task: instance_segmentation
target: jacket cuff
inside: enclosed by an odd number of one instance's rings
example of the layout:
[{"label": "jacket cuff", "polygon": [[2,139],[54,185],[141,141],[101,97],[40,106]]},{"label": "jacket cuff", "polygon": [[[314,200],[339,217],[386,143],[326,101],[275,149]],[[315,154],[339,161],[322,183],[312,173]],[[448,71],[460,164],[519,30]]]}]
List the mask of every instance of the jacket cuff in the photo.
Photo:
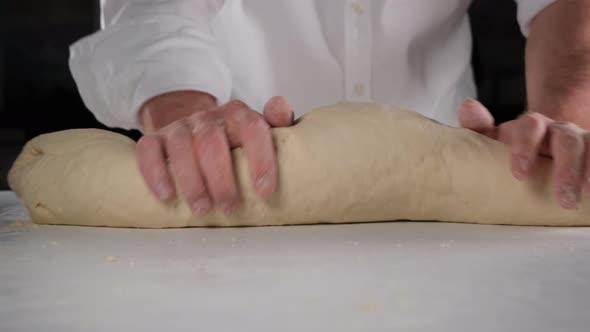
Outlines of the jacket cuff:
[{"label": "jacket cuff", "polygon": [[231,90],[231,73],[217,48],[213,37],[206,31],[181,18],[175,17],[155,17],[148,21],[117,24],[77,42],[70,47],[70,68],[84,102],[99,121],[110,127],[118,127],[126,129],[139,129],[138,113],[140,108],[147,100],[164,93],[180,90],[197,90],[211,94],[221,103],[229,101]]}]

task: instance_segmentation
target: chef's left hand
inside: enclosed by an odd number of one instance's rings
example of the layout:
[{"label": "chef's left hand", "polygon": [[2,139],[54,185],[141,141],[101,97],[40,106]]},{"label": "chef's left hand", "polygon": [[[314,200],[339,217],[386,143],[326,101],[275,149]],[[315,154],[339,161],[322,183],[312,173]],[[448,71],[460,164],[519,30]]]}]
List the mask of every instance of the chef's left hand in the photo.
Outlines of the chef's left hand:
[{"label": "chef's left hand", "polygon": [[551,157],[554,161],[553,176],[553,182],[556,196],[560,206],[566,209],[575,209],[580,201],[582,189],[590,191],[590,132],[582,129],[570,122],[555,121],[539,113],[531,112],[526,112],[516,119],[495,126],[493,117],[486,107],[477,101],[469,99],[460,106],[459,114],[461,126],[502,142],[510,146],[511,154],[511,169],[514,176],[520,180],[525,180],[534,172],[539,156]]}]

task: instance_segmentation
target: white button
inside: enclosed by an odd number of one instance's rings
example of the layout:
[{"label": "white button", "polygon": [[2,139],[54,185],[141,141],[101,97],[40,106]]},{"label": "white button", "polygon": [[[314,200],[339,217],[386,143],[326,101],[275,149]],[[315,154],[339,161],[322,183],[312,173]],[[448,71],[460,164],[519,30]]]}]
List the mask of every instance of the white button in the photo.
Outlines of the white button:
[{"label": "white button", "polygon": [[358,96],[364,96],[365,92],[365,86],[362,84],[358,83],[356,84],[355,84],[353,88],[353,92]]},{"label": "white button", "polygon": [[365,12],[365,9],[363,5],[360,1],[354,1],[351,5],[353,10],[356,14],[361,15]]}]

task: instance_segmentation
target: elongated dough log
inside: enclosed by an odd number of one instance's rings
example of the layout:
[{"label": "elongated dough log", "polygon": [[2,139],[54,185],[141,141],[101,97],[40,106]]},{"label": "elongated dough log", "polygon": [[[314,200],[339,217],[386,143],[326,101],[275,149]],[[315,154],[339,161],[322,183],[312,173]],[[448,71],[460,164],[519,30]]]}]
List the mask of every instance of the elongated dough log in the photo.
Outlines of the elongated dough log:
[{"label": "elongated dough log", "polygon": [[554,200],[550,177],[551,161],[543,159],[532,180],[525,182],[516,181],[510,173],[507,147],[502,144],[467,130],[444,126],[415,113],[377,104],[361,103],[341,103],[318,109],[306,115],[292,128],[273,129],[279,163],[279,191],[268,201],[261,200],[253,191],[242,149],[233,150],[243,203],[242,208],[230,218],[216,211],[200,218],[193,216],[181,199],[169,204],[160,203],[151,195],[139,174],[134,152],[135,142],[123,136],[102,130],[70,130],[40,136],[29,142],[10,171],[9,183],[21,198],[37,223],[122,227],[158,228],[197,226],[273,225],[358,222],[397,220],[431,220],[494,224],[537,225],[590,225],[590,203],[572,212],[561,209]]}]

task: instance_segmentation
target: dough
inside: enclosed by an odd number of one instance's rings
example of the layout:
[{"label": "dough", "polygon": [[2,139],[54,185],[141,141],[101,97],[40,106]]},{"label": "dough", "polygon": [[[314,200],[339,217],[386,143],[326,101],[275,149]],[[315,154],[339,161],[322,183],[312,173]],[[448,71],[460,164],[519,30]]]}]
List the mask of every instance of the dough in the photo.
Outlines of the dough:
[{"label": "dough", "polygon": [[9,183],[22,200],[36,223],[121,227],[159,228],[197,226],[243,226],[361,222],[399,220],[431,220],[493,224],[564,226],[590,224],[590,204],[571,211],[560,208],[554,199],[550,178],[551,160],[543,159],[532,180],[524,182],[513,179],[509,169],[508,150],[504,145],[468,130],[448,127],[428,119],[416,113],[378,104],[364,103],[341,103],[321,108],[305,115],[291,128],[273,129],[279,161],[279,191],[268,201],[262,200],[254,193],[243,152],[239,147],[233,151],[243,203],[242,207],[235,215],[228,217],[216,211],[204,217],[194,217],[181,199],[167,204],[159,202],[149,192],[138,171],[134,153],[135,143],[126,137],[106,131],[88,129],[63,131],[40,136],[30,141],[14,164],[9,175]]}]

